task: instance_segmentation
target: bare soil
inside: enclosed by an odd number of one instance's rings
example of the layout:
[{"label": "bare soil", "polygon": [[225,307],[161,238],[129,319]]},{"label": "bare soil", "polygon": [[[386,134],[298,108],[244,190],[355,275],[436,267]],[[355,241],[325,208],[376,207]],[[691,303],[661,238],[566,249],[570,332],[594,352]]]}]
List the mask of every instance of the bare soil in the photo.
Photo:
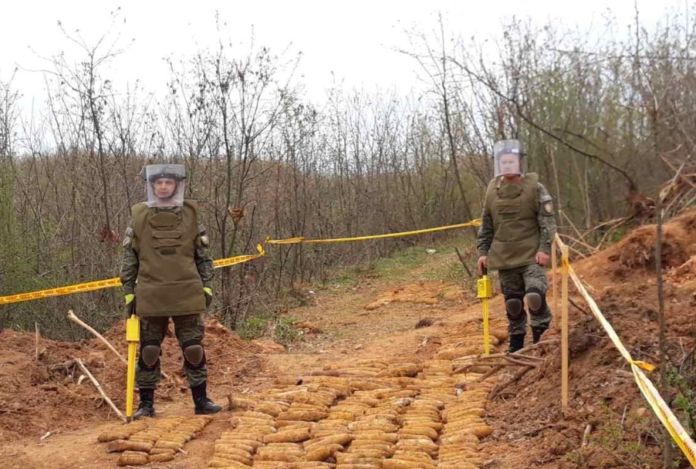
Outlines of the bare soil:
[{"label": "bare soil", "polygon": [[[481,308],[464,273],[459,281],[431,281],[426,274],[444,263],[457,262],[454,252],[450,258],[434,257],[399,280],[368,275],[352,286],[331,285],[312,296],[311,304],[289,311],[303,339],[285,347],[270,341],[246,342],[214,320],[207,321],[206,342],[212,399],[224,404],[228,394],[251,397],[278,384],[278,378],[309,376],[348,361],[371,360],[417,364],[425,376],[428,364],[457,337],[481,330]],[[496,394],[486,405],[485,422],[494,428],[492,435],[482,438],[478,447],[487,468],[548,468],[661,467],[660,428],[634,382],[630,370],[573,288],[570,295],[579,308],[570,306],[571,393],[569,410],[560,407],[560,355],[555,345],[529,353],[546,360],[544,366],[525,375]],[[73,359],[80,357],[119,408],[125,408],[125,366],[98,340],[68,343],[39,339],[33,334],[4,330],[0,334],[0,468],[117,468],[118,454],[108,454],[96,437],[106,430],[123,426],[89,381],[83,378]],[[620,242],[588,259],[574,261],[573,266],[635,359],[658,364],[657,291],[654,269],[655,226],[642,226]],[[670,360],[685,373],[693,363],[696,329],[696,210],[671,221],[664,229],[665,301]],[[164,342],[163,368],[170,376],[157,391],[156,404],[159,417],[193,415],[176,339],[171,337]],[[206,467],[214,452],[214,441],[232,428],[233,412],[222,412],[171,462],[156,467],[199,469]],[[490,302],[493,328],[504,329],[506,323],[502,299],[498,296]],[[118,323],[106,336],[125,357],[124,323]],[[510,367],[490,377],[492,385],[507,383],[520,368]],[[673,405],[679,389],[670,386],[661,393]],[[560,338],[560,331],[552,327],[543,338]],[[650,375],[657,385],[659,370]],[[503,351],[508,343],[502,343],[494,350]]]}]

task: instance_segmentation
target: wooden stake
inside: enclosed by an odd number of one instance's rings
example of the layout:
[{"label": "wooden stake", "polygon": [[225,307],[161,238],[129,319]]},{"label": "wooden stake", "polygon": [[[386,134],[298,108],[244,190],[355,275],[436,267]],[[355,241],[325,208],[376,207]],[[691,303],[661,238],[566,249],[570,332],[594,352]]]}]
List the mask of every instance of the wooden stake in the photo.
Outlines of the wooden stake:
[{"label": "wooden stake", "polygon": [[552,288],[553,310],[552,322],[551,327],[553,328],[557,328],[557,321],[555,316],[558,312],[558,297],[557,274],[557,246],[555,236],[552,245],[551,249],[552,277]]},{"label": "wooden stake", "polygon": [[562,408],[566,409],[568,405],[568,400],[569,386],[568,379],[569,365],[568,360],[569,356],[568,343],[568,307],[569,303],[568,286],[569,271],[568,250],[567,246],[563,245],[562,248],[562,296],[561,300],[562,304],[562,325],[561,323],[562,332]]},{"label": "wooden stake", "polygon": [[39,340],[40,338],[38,324],[39,323],[35,322],[35,332],[36,330],[35,339],[35,362],[38,366],[39,358]]},{"label": "wooden stake", "polygon": [[[566,245],[570,251],[574,252],[577,255],[585,259],[587,258],[587,256],[578,250],[571,246],[567,245]],[[565,236],[564,237],[568,238],[570,237]]]},{"label": "wooden stake", "polygon": [[86,367],[79,358],[74,359],[76,362],[87,376],[92,382],[95,386],[100,394],[105,400],[121,419],[122,419],[125,423],[126,419],[118,408],[114,404],[108,396],[106,395],[98,381],[97,381]]},{"label": "wooden stake", "polygon": [[[659,340],[660,362],[660,379],[661,391],[665,394],[668,388],[667,375],[668,360],[666,356],[667,343],[666,342],[666,333],[664,303],[663,278],[662,273],[662,258],[663,214],[662,205],[661,194],[658,193],[655,207],[657,218],[655,259],[657,280],[657,290],[659,310]],[[672,444],[669,431],[663,427],[662,432],[665,443],[663,452],[664,468],[673,467],[672,459]]]}]

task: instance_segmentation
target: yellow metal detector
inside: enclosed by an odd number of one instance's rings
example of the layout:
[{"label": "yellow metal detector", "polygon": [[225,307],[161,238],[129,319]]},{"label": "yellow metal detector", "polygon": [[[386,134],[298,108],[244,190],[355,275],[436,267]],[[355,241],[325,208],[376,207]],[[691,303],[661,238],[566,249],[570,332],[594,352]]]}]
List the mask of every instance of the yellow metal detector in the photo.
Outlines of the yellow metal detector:
[{"label": "yellow metal detector", "polygon": [[490,355],[490,347],[489,314],[489,300],[493,295],[493,288],[491,280],[487,275],[487,267],[482,266],[483,274],[481,278],[477,280],[477,297],[482,300],[483,318],[484,340],[484,345],[485,355]]},{"label": "yellow metal detector", "polygon": [[137,347],[140,341],[140,336],[139,319],[137,315],[133,314],[127,319],[126,326],[126,339],[128,343],[128,356],[127,379],[127,393],[126,416],[127,423],[131,421],[133,413],[134,390],[135,380],[136,357]]}]

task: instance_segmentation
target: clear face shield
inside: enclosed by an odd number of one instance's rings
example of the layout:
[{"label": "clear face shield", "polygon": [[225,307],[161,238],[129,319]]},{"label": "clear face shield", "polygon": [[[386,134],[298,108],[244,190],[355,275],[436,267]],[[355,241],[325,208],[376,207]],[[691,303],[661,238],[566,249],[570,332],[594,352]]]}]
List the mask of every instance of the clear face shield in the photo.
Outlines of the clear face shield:
[{"label": "clear face shield", "polygon": [[185,187],[185,166],[180,164],[157,164],[145,166],[145,180],[147,188],[147,202],[148,207],[179,207],[183,206]]},{"label": "clear face shield", "polygon": [[524,176],[526,168],[525,148],[523,143],[518,140],[503,140],[495,143],[494,148],[494,155],[495,177],[517,175]]}]

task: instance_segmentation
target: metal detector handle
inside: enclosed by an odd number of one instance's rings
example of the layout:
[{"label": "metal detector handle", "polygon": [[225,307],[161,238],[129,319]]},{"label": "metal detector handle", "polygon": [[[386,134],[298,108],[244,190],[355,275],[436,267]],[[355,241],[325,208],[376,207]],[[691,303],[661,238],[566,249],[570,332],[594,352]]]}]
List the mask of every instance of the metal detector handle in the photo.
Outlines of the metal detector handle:
[{"label": "metal detector handle", "polygon": [[128,345],[127,378],[126,420],[129,424],[133,415],[133,408],[136,365],[136,352],[140,339],[140,334],[139,317],[133,313],[128,319],[126,323],[126,338]]}]

